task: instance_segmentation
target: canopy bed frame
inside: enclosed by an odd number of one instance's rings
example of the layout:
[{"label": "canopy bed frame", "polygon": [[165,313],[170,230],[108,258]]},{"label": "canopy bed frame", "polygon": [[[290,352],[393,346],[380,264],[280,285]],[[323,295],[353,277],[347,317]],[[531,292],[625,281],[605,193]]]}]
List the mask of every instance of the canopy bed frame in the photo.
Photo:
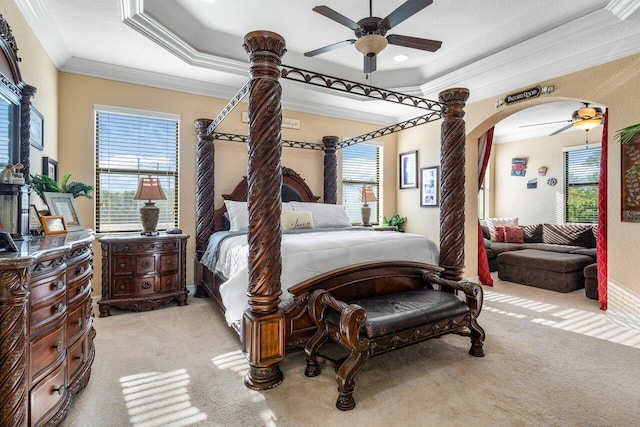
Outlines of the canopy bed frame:
[{"label": "canopy bed frame", "polygon": [[[266,31],[255,31],[245,35],[244,46],[250,61],[249,80],[216,119],[196,119],[195,124],[198,134],[196,168],[196,296],[211,296],[224,312],[224,307],[218,291],[218,277],[199,262],[212,233],[221,229],[224,207],[214,210],[214,139],[247,141],[249,154],[247,176],[225,200],[248,200],[249,284],[247,292],[250,308],[244,312],[240,333],[244,351],[249,361],[250,369],[244,383],[252,389],[266,389],[277,386],[283,379],[278,364],[284,357],[287,349],[303,347],[315,328],[307,312],[307,303],[310,292],[323,285],[310,280],[289,289],[296,301],[286,312],[279,306],[281,292],[281,185],[294,189],[303,201],[318,201],[299,174],[281,166],[282,146],[324,150],[324,203],[337,203],[337,149],[349,145],[443,118],[441,140],[440,277],[455,281],[462,280],[464,256],[464,158],[465,140],[464,107],[469,94],[468,90],[460,88],[446,90],[440,93],[438,102],[360,84],[281,65],[281,58],[286,51],[285,41],[280,35]],[[280,77],[391,102],[408,104],[428,111],[426,115],[341,142],[337,136],[324,136],[323,145],[286,141],[281,138],[282,111]],[[249,97],[249,137],[216,133],[215,128],[247,93]],[[329,290],[337,292],[336,298],[356,298],[352,285],[364,279],[377,281],[378,277],[367,276],[367,269],[358,269],[358,276],[345,267],[344,279],[333,281],[340,284]],[[394,275],[391,267],[385,275],[385,286],[393,286]]]}]

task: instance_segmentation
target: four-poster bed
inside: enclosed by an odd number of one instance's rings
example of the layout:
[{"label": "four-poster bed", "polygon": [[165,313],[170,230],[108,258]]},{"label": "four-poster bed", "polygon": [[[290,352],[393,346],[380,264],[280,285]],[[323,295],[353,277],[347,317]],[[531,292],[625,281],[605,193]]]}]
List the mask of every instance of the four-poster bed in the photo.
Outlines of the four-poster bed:
[{"label": "four-poster bed", "polygon": [[[281,307],[282,237],[280,222],[283,188],[288,190],[301,201],[314,202],[318,199],[298,174],[281,166],[282,145],[324,150],[324,203],[337,202],[337,166],[336,149],[438,119],[443,118],[441,142],[441,212],[439,264],[442,278],[458,281],[462,278],[464,251],[464,155],[465,132],[463,107],[468,96],[467,89],[452,89],[442,92],[437,102],[311,73],[281,65],[280,59],[286,50],[284,39],[273,32],[256,31],[246,35],[244,47],[250,58],[250,79],[215,120],[199,119],[195,122],[198,133],[196,175],[196,296],[210,295],[224,312],[225,308],[220,295],[220,279],[209,269],[199,262],[205,253],[209,238],[213,233],[222,229],[224,208],[214,209],[214,139],[242,140],[242,137],[215,133],[215,128],[245,95],[249,95],[248,174],[232,193],[223,197],[230,200],[247,200],[248,217],[248,308],[244,313],[239,333],[251,368],[244,382],[249,388],[266,389],[278,385],[283,378],[277,363],[283,359],[287,348],[302,347],[316,328],[306,312],[309,293],[318,288],[327,289],[338,298],[347,300],[359,297],[356,284],[363,281],[375,284],[374,292],[387,293],[396,286],[403,287],[407,280],[415,281],[415,274],[394,274],[394,268],[380,269],[359,268],[357,274],[347,267],[333,275],[332,285],[310,279],[288,289],[295,300],[285,310]],[[339,143],[339,137],[330,136],[323,138],[323,145],[281,141],[281,90],[279,77],[393,102],[408,103],[429,112],[423,116]],[[372,267],[381,263],[371,263]]]}]

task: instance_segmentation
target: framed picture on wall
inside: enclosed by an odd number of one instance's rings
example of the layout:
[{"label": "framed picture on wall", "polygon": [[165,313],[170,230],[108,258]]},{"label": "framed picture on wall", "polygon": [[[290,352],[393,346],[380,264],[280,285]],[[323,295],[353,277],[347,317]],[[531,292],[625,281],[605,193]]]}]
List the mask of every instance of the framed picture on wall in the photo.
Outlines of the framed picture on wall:
[{"label": "framed picture on wall", "polygon": [[32,105],[31,109],[30,124],[30,145],[41,151],[42,151],[44,147],[44,118]]},{"label": "framed picture on wall", "polygon": [[437,207],[439,204],[439,167],[435,166],[427,167],[420,168],[420,207]]},{"label": "framed picture on wall", "polygon": [[50,157],[43,157],[42,162],[42,175],[50,178],[57,182],[58,182],[58,162]]},{"label": "framed picture on wall", "polygon": [[399,156],[399,169],[400,173],[399,178],[400,182],[399,189],[414,188],[418,188],[417,151],[410,151],[412,152],[401,153]]}]

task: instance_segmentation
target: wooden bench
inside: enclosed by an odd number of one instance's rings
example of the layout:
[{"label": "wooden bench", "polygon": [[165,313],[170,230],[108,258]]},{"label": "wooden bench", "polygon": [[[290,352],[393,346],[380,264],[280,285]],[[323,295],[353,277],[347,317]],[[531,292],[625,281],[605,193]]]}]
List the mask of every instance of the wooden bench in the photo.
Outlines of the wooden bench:
[{"label": "wooden bench", "polygon": [[[415,289],[407,289],[397,292],[355,300],[348,304],[333,297],[329,292],[319,289],[312,292],[308,304],[310,316],[319,328],[305,346],[307,366],[304,374],[309,378],[320,374],[319,361],[335,364],[339,395],[336,404],[338,409],[346,411],[355,408],[353,393],[355,384],[352,378],[370,357],[429,339],[452,333],[471,337],[470,355],[477,357],[484,357],[483,344],[485,333],[476,320],[481,310],[483,293],[480,285],[465,281],[457,282],[443,279],[433,272],[425,272],[422,277],[423,287]],[[348,357],[340,359],[328,356],[321,351],[329,339],[348,351]],[[464,293],[466,302],[456,296],[458,290]]]}]

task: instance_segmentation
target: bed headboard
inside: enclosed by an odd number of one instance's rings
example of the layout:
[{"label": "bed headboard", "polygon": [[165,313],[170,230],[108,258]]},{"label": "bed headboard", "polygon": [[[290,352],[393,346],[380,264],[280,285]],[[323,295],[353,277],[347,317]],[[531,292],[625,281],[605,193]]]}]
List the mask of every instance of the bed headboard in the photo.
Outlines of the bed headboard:
[{"label": "bed headboard", "polygon": [[[296,172],[292,169],[283,166],[282,171],[282,183],[281,194],[283,202],[295,201],[310,202],[317,202],[320,196],[315,196],[303,178]],[[243,176],[243,179],[237,184],[232,193],[222,195],[224,200],[241,201],[247,201],[248,197],[248,185],[247,178]],[[224,230],[224,214],[226,210],[224,203],[222,207],[214,211],[214,232]]]}]

